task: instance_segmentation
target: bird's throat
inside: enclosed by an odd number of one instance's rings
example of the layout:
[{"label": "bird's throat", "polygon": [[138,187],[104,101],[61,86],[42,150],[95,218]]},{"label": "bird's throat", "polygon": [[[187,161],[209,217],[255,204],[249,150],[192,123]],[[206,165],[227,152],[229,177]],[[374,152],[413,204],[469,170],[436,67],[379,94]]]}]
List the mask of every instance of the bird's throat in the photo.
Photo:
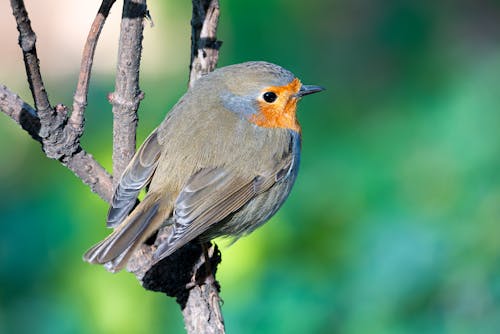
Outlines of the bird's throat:
[{"label": "bird's throat", "polygon": [[273,128],[284,128],[293,130],[299,133],[301,132],[301,128],[296,116],[298,98],[293,96],[299,91],[301,84],[298,79],[295,79],[286,86],[272,87],[268,88],[277,93],[279,97],[275,103],[267,103],[264,101],[259,101],[258,112],[250,117],[250,122],[262,127]]}]

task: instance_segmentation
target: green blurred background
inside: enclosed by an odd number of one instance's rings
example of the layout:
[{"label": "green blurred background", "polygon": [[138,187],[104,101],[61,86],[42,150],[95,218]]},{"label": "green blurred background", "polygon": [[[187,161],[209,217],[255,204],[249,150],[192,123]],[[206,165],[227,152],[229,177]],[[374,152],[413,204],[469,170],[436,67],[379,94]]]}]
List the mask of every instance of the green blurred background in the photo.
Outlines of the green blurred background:
[{"label": "green blurred background", "polygon": [[[298,114],[304,130],[302,164],[297,183],[287,203],[271,222],[231,247],[223,247],[223,262],[217,274],[222,286],[223,310],[228,333],[499,333],[500,327],[500,2],[496,1],[293,1],[277,0],[235,1],[221,0],[220,38],[223,42],[219,66],[251,60],[269,60],[290,69],[306,83],[326,86],[328,91],[303,100]],[[182,333],[182,317],[176,302],[159,294],[144,291],[130,273],[109,274],[101,267],[82,263],[81,253],[109,232],[103,227],[107,205],[58,162],[45,158],[38,145],[4,114],[0,115],[0,333]],[[141,87],[147,95],[141,105],[138,141],[142,141],[186,89],[188,67],[190,1],[149,1],[155,27],[146,26]],[[83,10],[76,1],[52,1],[50,6],[27,0],[51,101],[71,105],[82,44],[100,1],[87,1]],[[105,95],[114,89],[113,77],[121,2],[117,2],[103,33],[104,42],[99,45],[90,96],[83,146],[111,171],[111,111]],[[1,5],[0,81],[31,102],[17,41],[17,32],[6,1]]]}]

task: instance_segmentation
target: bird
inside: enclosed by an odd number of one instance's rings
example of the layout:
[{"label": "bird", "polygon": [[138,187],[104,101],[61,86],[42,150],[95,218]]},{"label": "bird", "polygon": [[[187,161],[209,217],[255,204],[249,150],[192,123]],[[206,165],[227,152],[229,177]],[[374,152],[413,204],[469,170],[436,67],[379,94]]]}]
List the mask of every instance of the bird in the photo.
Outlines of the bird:
[{"label": "bird", "polygon": [[[322,91],[323,87],[303,84],[293,73],[278,65],[262,61],[251,61],[219,68],[199,78],[174,106],[162,122],[147,138],[137,151],[124,171],[116,187],[107,216],[107,226],[115,228],[112,234],[85,252],[83,259],[89,263],[103,264],[108,271],[116,272],[124,268],[134,251],[161,228],[168,227],[168,237],[159,244],[153,255],[154,264],[167,257],[191,240],[208,241],[217,237],[229,237],[235,240],[250,233],[270,219],[286,200],[296,179],[301,155],[301,127],[296,116],[297,102],[304,96]],[[139,202],[137,198],[143,188],[148,188],[145,197]]]}]

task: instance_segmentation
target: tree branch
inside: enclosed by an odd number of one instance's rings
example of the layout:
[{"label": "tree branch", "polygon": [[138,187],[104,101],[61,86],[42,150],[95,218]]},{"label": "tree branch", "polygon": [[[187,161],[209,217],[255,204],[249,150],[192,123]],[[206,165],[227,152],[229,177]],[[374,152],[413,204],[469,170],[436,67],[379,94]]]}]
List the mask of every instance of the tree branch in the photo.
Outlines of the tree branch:
[{"label": "tree branch", "polygon": [[115,92],[109,95],[109,99],[113,106],[114,121],[113,126],[113,173],[116,185],[123,171],[135,153],[137,120],[137,112],[141,100],[143,99],[144,95],[139,88],[139,71],[142,48],[143,30],[143,22],[147,12],[146,0],[125,0],[123,8],[118,54],[118,59],[115,86]]},{"label": "tree branch", "polygon": [[23,0],[11,0],[11,5],[19,33],[19,45],[22,50],[28,81],[35,105],[35,107],[41,119],[52,117],[52,109],[50,105],[47,93],[45,89],[39,65],[39,60],[37,56],[36,45],[36,35],[32,29],[31,24]]},{"label": "tree branch", "polygon": [[220,11],[218,0],[192,0],[193,7],[191,25],[192,25],[191,46],[191,56],[190,69],[189,86],[191,87],[196,79],[214,70],[218,61],[218,51],[223,42],[217,40],[216,35]]},{"label": "tree branch", "polygon": [[171,255],[152,266],[154,252],[162,241],[169,236],[168,228],[159,231],[154,245],[143,244],[139,250],[134,253],[127,265],[127,270],[135,274],[145,289],[164,293],[176,299],[182,310],[186,331],[190,334],[216,333],[221,334],[225,333],[221,309],[220,288],[219,283],[214,279],[218,264],[222,261],[217,245],[208,243],[202,245],[198,240],[194,240],[181,248]]},{"label": "tree branch", "polygon": [[[86,184],[90,187],[92,191],[108,202],[111,200],[112,192],[112,184],[111,177],[99,163],[78,144],[71,154],[62,154],[59,158],[60,162],[71,170]],[[44,141],[40,134],[40,121],[35,110],[18,96],[3,85],[0,85],[0,109],[29,133],[32,138],[44,145]],[[55,142],[55,146],[64,145],[64,137],[60,143]],[[56,109],[64,108],[60,104]],[[57,148],[50,149],[54,151],[60,150]]]},{"label": "tree branch", "polygon": [[42,140],[39,135],[40,125],[40,121],[34,109],[23,101],[20,97],[11,91],[4,85],[0,85],[0,109],[8,116],[24,129],[34,139],[40,143]]},{"label": "tree branch", "polygon": [[83,52],[79,77],[78,82],[73,101],[73,110],[68,123],[75,129],[75,132],[83,133],[84,123],[84,114],[87,104],[88,89],[96,46],[106,19],[109,14],[111,8],[116,0],[103,0],[103,1],[93,22],[86,41]]},{"label": "tree branch", "polygon": [[56,159],[73,171],[86,184],[103,199],[110,201],[112,192],[111,177],[89,154],[84,151],[79,142],[81,131],[76,131],[72,126],[67,126],[68,118],[66,106],[58,105],[54,108],[51,107],[43,82],[39,66],[39,62],[36,51],[36,36],[31,26],[26,9],[22,0],[10,0],[19,33],[19,44],[22,50],[29,85],[35,103],[36,111],[5,86],[0,86],[0,108],[23,128],[36,140],[42,144],[42,149],[49,158]]}]

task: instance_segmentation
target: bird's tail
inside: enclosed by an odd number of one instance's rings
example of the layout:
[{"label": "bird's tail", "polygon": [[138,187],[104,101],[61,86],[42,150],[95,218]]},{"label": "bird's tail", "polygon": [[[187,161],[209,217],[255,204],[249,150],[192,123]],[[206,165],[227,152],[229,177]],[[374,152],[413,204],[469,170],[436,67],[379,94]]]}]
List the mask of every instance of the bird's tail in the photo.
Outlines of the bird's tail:
[{"label": "bird's tail", "polygon": [[132,212],[110,235],[103,240],[92,247],[84,254],[83,259],[89,263],[100,264],[104,264],[107,270],[114,272],[121,270],[127,263],[130,257],[137,248],[141,244],[155,231],[160,227],[163,222],[158,212],[160,204],[158,201],[150,201],[151,197],[147,196]]}]

